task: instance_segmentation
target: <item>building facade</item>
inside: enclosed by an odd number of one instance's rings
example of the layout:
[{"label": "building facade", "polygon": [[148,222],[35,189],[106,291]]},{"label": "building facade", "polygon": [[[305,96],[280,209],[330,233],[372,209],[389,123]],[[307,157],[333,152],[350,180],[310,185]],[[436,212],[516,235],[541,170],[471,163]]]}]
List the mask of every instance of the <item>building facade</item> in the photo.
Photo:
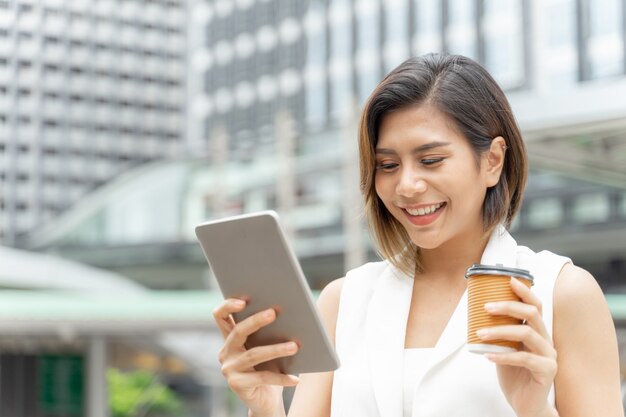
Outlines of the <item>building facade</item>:
[{"label": "building facade", "polygon": [[620,0],[549,0],[543,1],[501,0],[211,0],[194,2],[191,6],[193,37],[190,70],[196,80],[196,95],[193,100],[194,118],[191,141],[200,145],[209,139],[216,125],[224,124],[240,146],[249,146],[248,142],[270,131],[274,113],[281,108],[290,108],[302,133],[342,123],[349,112],[360,106],[386,73],[410,56],[439,51],[463,54],[482,63],[507,92],[567,89],[580,83],[623,75],[626,67],[624,56],[624,2]]},{"label": "building facade", "polygon": [[[347,158],[333,173],[335,180],[322,181],[327,172],[314,179],[300,178],[288,170],[277,178],[276,206],[285,201],[297,208],[334,192],[342,194],[342,207],[357,207],[359,195],[343,187],[353,181],[356,185],[354,149],[358,111],[378,82],[392,69],[410,56],[441,51],[466,55],[483,64],[506,91],[525,137],[533,171],[528,192],[529,206],[517,222],[523,242],[557,250],[563,241],[594,236],[594,245],[607,240],[591,232],[610,228],[626,209],[626,45],[626,1],[618,0],[310,0],[298,2],[283,0],[209,0],[191,4],[190,78],[194,84],[188,128],[188,143],[210,155],[214,167],[252,159],[250,149],[295,157],[318,152],[317,146],[333,146]],[[597,268],[605,276],[623,276],[625,263],[618,249],[607,247],[597,261],[611,268]],[[285,142],[279,116],[287,111],[293,143]],[[335,140],[325,143],[306,140],[322,132],[334,132]],[[358,227],[349,225],[351,217],[344,209],[343,225],[358,233]],[[295,196],[280,198],[280,190],[289,190]],[[225,198],[218,195],[209,199],[221,201]],[[581,252],[570,246],[567,253]],[[219,194],[219,185],[210,191]]]},{"label": "building facade", "polygon": [[12,245],[16,236],[56,216],[86,193],[133,165],[178,154],[183,148],[185,124],[186,75],[185,71],[187,36],[185,26],[187,11],[185,1],[101,0],[4,0],[0,5],[0,242]]}]

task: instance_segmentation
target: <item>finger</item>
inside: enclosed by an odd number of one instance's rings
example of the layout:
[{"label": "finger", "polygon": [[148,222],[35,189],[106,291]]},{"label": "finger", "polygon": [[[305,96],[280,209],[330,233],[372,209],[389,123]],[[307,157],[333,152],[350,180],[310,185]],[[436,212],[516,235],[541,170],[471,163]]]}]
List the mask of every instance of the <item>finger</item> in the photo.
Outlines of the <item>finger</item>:
[{"label": "finger", "polygon": [[516,351],[518,352],[496,353],[491,353],[485,354],[485,357],[491,361],[499,365],[505,365],[525,368],[532,372],[535,379],[540,383],[550,383],[556,374],[558,366],[556,360],[552,358],[548,358],[525,351]]},{"label": "finger", "polygon": [[515,294],[516,294],[520,297],[521,301],[527,304],[535,306],[539,312],[540,316],[542,313],[542,304],[540,299],[533,293],[529,287],[528,287],[518,279],[514,278],[511,278],[511,287]]},{"label": "finger", "polygon": [[276,317],[276,313],[274,309],[271,308],[254,314],[241,321],[234,326],[226,338],[226,345],[235,347],[239,349],[244,348],[244,345],[248,337],[263,327],[266,326],[274,321]]},{"label": "finger", "polygon": [[235,326],[235,322],[231,314],[244,310],[246,306],[246,302],[243,300],[231,298],[225,300],[217,307],[213,311],[213,316],[218,328],[225,339]]},{"label": "finger", "polygon": [[298,346],[294,341],[272,345],[256,347],[248,350],[238,357],[236,361],[238,369],[244,369],[248,370],[252,369],[257,365],[268,361],[274,359],[282,357],[292,356],[296,354],[298,350]]},{"label": "finger", "polygon": [[481,339],[486,341],[491,340],[502,340],[522,342],[528,351],[549,357],[556,357],[555,351],[550,340],[543,337],[538,333],[532,327],[524,325],[502,325],[487,328],[479,329],[476,333]]},{"label": "finger", "polygon": [[299,381],[298,376],[278,373],[267,371],[257,371],[253,372],[245,372],[236,374],[228,378],[228,384],[235,392],[252,388],[264,385],[293,386],[297,385]]},{"label": "finger", "polygon": [[527,325],[528,325],[537,331],[542,337],[546,338],[550,337],[542,318],[541,314],[536,306],[522,302],[510,301],[506,301],[502,302],[487,303],[484,308],[489,314],[496,315],[504,315],[516,318],[525,321]]}]

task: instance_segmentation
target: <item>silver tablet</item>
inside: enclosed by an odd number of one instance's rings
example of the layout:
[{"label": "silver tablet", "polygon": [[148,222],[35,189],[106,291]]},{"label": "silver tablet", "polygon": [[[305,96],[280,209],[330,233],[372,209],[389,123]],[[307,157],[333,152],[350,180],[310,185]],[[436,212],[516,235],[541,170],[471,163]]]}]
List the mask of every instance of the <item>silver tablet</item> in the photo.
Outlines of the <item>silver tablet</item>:
[{"label": "silver tablet", "polygon": [[277,214],[271,210],[255,213],[226,218],[198,225],[195,231],[205,255],[216,278],[224,298],[240,298],[248,301],[246,309],[233,317],[238,322],[259,311],[272,307],[279,313],[275,321],[249,337],[246,344],[247,348],[284,342],[294,340],[301,347],[296,355],[266,362],[256,367],[257,370],[271,369],[290,374],[335,370],[340,364],[322,324],[310,291],[298,261],[290,247],[280,226]]}]

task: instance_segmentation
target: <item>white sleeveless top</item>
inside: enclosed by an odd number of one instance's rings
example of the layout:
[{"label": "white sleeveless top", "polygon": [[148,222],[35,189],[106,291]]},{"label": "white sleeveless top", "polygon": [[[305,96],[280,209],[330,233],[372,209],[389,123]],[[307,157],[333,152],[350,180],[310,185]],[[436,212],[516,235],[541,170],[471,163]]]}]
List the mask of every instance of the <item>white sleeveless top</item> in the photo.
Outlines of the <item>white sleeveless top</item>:
[{"label": "white sleeveless top", "polygon": [[[341,365],[334,373],[332,390],[331,417],[403,417],[403,399],[405,367],[404,342],[414,280],[385,261],[366,264],[348,273],[343,283],[336,326],[335,345]],[[500,388],[495,365],[480,355],[468,352],[465,346],[467,334],[467,293],[464,293],[425,365],[414,370],[410,417],[516,417]],[[501,265],[529,270],[536,280],[532,290],[542,301],[544,322],[548,331],[552,334],[552,299],[554,283],[562,267],[571,260],[545,251],[537,253],[517,244],[503,227],[498,227],[491,236],[481,259],[482,264]],[[554,404],[554,393],[552,389],[549,400]]]},{"label": "white sleeveless top", "polygon": [[423,369],[427,364],[434,351],[434,348],[405,348],[404,352],[403,381],[403,417],[411,417],[413,401],[413,394],[417,377],[421,369]]}]

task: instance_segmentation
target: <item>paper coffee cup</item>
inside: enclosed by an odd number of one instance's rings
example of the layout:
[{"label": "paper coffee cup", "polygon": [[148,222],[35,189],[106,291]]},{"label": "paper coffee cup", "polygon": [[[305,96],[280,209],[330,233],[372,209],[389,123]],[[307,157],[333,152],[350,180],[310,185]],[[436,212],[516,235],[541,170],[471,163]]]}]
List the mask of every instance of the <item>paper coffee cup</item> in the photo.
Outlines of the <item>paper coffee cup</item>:
[{"label": "paper coffee cup", "polygon": [[484,307],[486,303],[504,301],[520,301],[519,297],[514,293],[510,285],[511,277],[517,278],[530,288],[533,284],[533,276],[526,270],[505,267],[500,265],[495,266],[478,264],[474,264],[467,271],[465,277],[467,279],[468,295],[468,350],[475,353],[509,352],[518,350],[520,346],[519,342],[496,339],[487,341],[483,340],[476,335],[478,329],[502,325],[512,325],[521,324],[521,320],[508,316],[489,314]]}]

